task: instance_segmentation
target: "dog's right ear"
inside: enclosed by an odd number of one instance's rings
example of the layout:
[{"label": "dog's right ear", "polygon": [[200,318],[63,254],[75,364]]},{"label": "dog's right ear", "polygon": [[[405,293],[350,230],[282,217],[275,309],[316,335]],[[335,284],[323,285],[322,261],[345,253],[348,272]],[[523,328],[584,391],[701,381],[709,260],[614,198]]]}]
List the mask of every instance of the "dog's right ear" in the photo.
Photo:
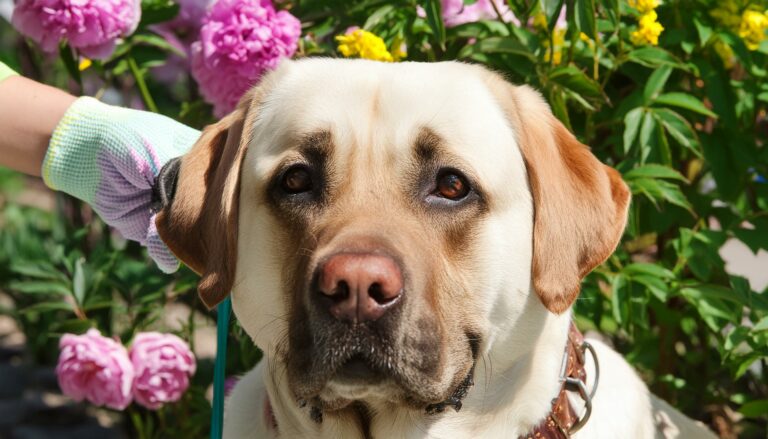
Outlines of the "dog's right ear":
[{"label": "dog's right ear", "polygon": [[184,263],[201,276],[198,288],[201,299],[211,309],[228,295],[234,282],[236,262],[240,169],[246,151],[247,137],[242,131],[255,93],[248,93],[240,102],[236,110],[215,124],[205,128],[200,138],[187,154],[168,163],[159,174],[155,189],[156,199],[159,209],[156,222],[159,235],[171,251]]}]

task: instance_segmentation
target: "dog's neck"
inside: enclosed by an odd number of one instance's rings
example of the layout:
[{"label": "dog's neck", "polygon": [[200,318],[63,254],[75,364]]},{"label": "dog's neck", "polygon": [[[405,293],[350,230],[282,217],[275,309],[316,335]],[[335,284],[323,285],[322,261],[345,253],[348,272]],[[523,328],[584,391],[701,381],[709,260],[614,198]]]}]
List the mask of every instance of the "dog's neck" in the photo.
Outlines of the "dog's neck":
[{"label": "dog's neck", "polygon": [[270,364],[265,370],[265,377],[271,403],[274,407],[281,434],[290,437],[401,437],[408,438],[431,437],[515,437],[528,433],[550,412],[552,399],[560,391],[559,374],[571,317],[569,313],[554,316],[535,303],[519,316],[519,321],[510,324],[516,329],[500,328],[490,341],[492,348],[477,361],[474,384],[463,401],[463,408],[458,412],[448,408],[442,413],[429,415],[426,411],[394,406],[388,403],[366,402],[341,411],[324,413],[321,424],[311,419],[311,407],[299,407],[287,386],[281,364]]}]

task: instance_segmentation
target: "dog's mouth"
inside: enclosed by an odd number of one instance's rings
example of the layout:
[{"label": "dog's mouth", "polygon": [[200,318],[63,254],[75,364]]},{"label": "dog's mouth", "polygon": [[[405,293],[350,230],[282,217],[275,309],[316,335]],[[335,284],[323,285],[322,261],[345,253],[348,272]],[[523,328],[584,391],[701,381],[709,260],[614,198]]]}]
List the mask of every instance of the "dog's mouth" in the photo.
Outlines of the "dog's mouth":
[{"label": "dog's mouth", "polygon": [[[466,332],[466,357],[454,356],[450,361],[459,361],[460,376],[443,376],[446,358],[441,355],[440,345],[434,320],[424,319],[410,331],[385,331],[378,325],[362,325],[344,328],[333,324],[324,325],[322,330],[312,332],[309,327],[299,324],[291,329],[294,343],[288,357],[289,382],[298,401],[307,403],[314,414],[342,409],[354,403],[380,401],[403,405],[432,414],[443,412],[447,408],[460,409],[462,400],[473,385],[473,372],[478,353],[479,336]],[[402,335],[397,337],[391,332],[398,332]]]},{"label": "dog's mouth", "polygon": [[385,372],[375,365],[375,362],[369,361],[361,354],[355,354],[343,363],[337,370],[332,380],[347,384],[377,384],[386,378]]}]

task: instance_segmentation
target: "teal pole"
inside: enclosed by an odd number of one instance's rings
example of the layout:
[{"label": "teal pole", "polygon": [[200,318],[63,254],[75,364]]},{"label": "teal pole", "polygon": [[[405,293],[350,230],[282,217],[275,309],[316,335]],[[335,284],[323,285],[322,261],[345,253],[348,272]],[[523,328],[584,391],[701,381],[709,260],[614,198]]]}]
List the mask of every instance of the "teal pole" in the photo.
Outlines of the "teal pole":
[{"label": "teal pole", "polygon": [[210,439],[221,439],[223,431],[224,391],[224,385],[226,373],[226,359],[229,322],[231,311],[231,301],[228,296],[217,308],[217,343],[214,372],[213,391],[213,402],[211,418],[211,422]]}]

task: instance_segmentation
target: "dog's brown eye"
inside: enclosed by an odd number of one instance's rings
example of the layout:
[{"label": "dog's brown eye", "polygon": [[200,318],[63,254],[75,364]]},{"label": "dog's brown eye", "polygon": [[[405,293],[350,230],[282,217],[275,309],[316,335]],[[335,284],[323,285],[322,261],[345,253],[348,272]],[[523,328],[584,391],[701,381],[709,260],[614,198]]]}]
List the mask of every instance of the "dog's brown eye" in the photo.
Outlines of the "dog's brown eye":
[{"label": "dog's brown eye", "polygon": [[447,199],[454,200],[458,200],[465,197],[469,191],[469,187],[464,178],[456,174],[448,172],[443,174],[438,177],[437,188],[437,195],[441,196]]},{"label": "dog's brown eye", "polygon": [[294,194],[306,192],[312,189],[312,178],[308,169],[303,166],[295,166],[287,171],[283,176],[282,185],[283,190],[289,193]]}]

